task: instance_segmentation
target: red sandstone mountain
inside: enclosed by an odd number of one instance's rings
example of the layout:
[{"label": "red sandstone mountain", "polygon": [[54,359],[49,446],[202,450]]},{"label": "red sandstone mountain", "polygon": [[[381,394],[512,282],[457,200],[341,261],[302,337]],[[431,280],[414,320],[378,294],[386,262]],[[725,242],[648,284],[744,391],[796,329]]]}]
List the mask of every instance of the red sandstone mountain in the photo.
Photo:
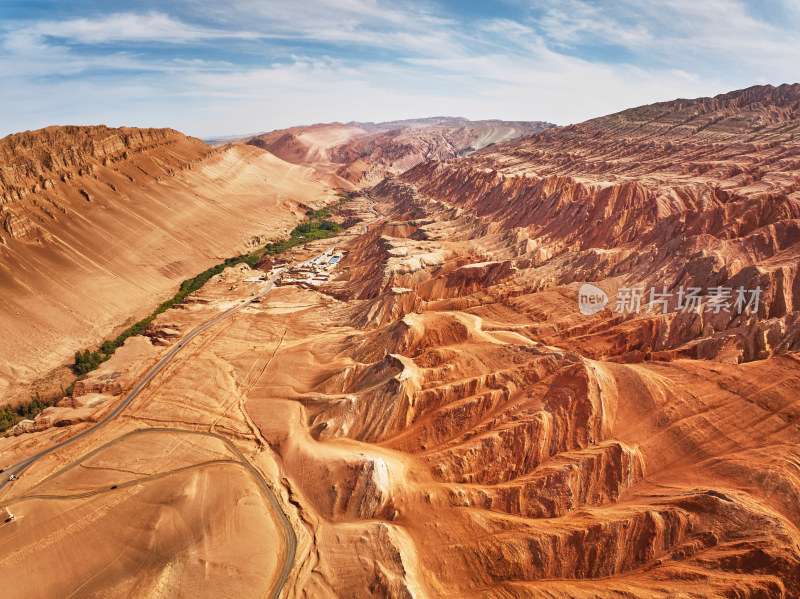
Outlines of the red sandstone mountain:
[{"label": "red sandstone mountain", "polygon": [[[54,576],[28,576],[29,584],[8,587],[20,597],[67,595],[78,587],[89,596],[181,594],[264,597],[288,553],[273,510],[222,439],[232,440],[247,462],[267,479],[298,540],[285,595],[289,597],[628,598],[800,596],[800,325],[800,85],[753,88],[712,98],[661,103],[487,147],[468,156],[421,164],[372,188],[382,218],[359,236],[360,227],[335,242],[343,258],[320,287],[282,285],[220,325],[203,332],[106,431],[31,468],[12,490],[16,522],[0,536],[0,566],[7,577],[23,562],[37,575],[46,562]],[[253,293],[245,273],[232,268],[196,294],[189,308],[161,315],[150,333],[159,339],[177,338]],[[116,386],[128,388],[171,348],[137,337],[82,384],[110,402]],[[702,288],[704,298],[695,311],[677,312],[673,295],[667,311],[613,312],[616,291],[634,287]],[[760,305],[737,313],[709,310],[709,287],[761,287]],[[2,440],[0,451],[18,460],[53,442],[48,431]],[[581,284],[594,283],[613,299],[608,308],[586,316],[577,309]],[[373,219],[366,197],[351,202],[347,215]],[[283,258],[298,262],[334,243],[327,241]],[[129,434],[134,427],[170,428],[151,432],[146,440]],[[77,411],[97,397],[72,398]],[[119,479],[136,483],[110,492]]]},{"label": "red sandstone mountain", "polygon": [[[351,438],[363,453],[377,453],[412,477],[382,493],[388,512],[377,512],[411,540],[396,545],[406,563],[419,563],[415,582],[437,597],[608,597],[741,596],[792,597],[800,595],[800,487],[795,468],[800,442],[800,85],[753,88],[709,99],[683,100],[644,107],[488,148],[466,158],[422,164],[372,190],[391,220],[350,249],[347,275],[327,289],[338,298],[362,297],[349,316],[366,329],[364,335],[341,345],[336,360],[350,359],[354,365],[340,376],[332,369],[314,391],[331,395],[309,407],[308,428],[319,439]],[[762,288],[761,304],[740,314],[710,311],[705,297],[699,312],[674,312],[676,296],[667,315],[658,312],[614,313],[613,307],[586,317],[578,311],[577,288],[590,281],[613,296],[620,287],[712,288],[716,286]],[[398,576],[390,584],[412,588]],[[334,389],[356,399],[336,399]]]},{"label": "red sandstone mountain", "polygon": [[302,211],[297,204],[325,199],[325,181],[309,169],[298,169],[251,145],[213,150],[201,141],[168,129],[113,129],[102,127],[55,127],[13,135],[0,140],[0,312],[4,340],[0,348],[0,398],[14,400],[14,389],[68,360],[75,351],[94,344],[156,307],[181,281],[269,237],[285,234],[280,230],[295,223]]},{"label": "red sandstone mountain", "polygon": [[265,149],[284,160],[295,163],[324,162],[330,161],[330,149],[356,136],[365,134],[365,130],[353,125],[343,125],[339,123],[322,124],[278,130],[254,137],[244,143]]},{"label": "red sandstone mountain", "polygon": [[275,131],[251,138],[246,143],[263,148],[290,162],[330,162],[335,164],[337,174],[359,185],[376,183],[385,176],[402,172],[420,163],[432,160],[442,160],[464,155],[491,144],[533,134],[553,126],[543,122],[518,122],[494,120],[477,121],[448,117],[431,118],[377,123],[360,123],[315,125]]},{"label": "red sandstone mountain", "polygon": [[587,281],[609,281],[609,292],[625,284],[676,291],[681,287],[762,288],[757,316],[722,313],[645,315],[623,324],[617,314],[606,313],[575,329],[575,314],[550,315],[553,336],[594,356],[606,358],[627,353],[714,357],[724,353],[731,360],[748,361],[797,347],[800,280],[798,276],[800,223],[800,85],[754,88],[711,98],[675,101],[639,108],[495,147],[458,162],[422,165],[402,176],[426,196],[452,203],[509,234],[526,239],[525,272],[515,276],[532,290]]}]

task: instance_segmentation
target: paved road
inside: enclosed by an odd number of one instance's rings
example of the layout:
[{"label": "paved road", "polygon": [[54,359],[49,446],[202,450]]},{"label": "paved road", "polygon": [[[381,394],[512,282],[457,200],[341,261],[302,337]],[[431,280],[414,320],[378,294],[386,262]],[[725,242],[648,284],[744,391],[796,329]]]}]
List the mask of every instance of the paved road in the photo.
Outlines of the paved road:
[{"label": "paved road", "polygon": [[9,478],[13,474],[16,478],[26,469],[41,458],[57,450],[91,434],[104,426],[122,412],[125,408],[166,364],[193,338],[207,328],[241,310],[255,299],[262,297],[273,288],[278,275],[282,269],[280,269],[264,291],[251,300],[244,300],[238,305],[194,330],[181,341],[163,358],[159,361],[115,409],[102,420],[95,425],[72,438],[65,440],[26,459],[5,469],[2,482],[0,482],[0,490],[10,483]]},{"label": "paved road", "polygon": [[[97,424],[73,437],[57,444],[5,469],[0,484],[0,490],[10,483],[9,476],[19,477],[21,473],[41,458],[95,432],[120,414],[140,392],[190,340],[209,327],[247,307],[253,300],[261,298],[272,289],[283,268],[279,268],[264,291],[249,300],[242,300],[240,304],[195,329],[181,341],[163,358],[158,362],[116,408]],[[229,441],[218,435],[211,433],[203,433],[218,437],[224,441],[239,457],[243,466],[249,470],[253,475],[278,516],[286,535],[287,555],[277,585],[269,597],[278,598],[294,566],[297,541],[295,533],[274,494],[260,474]],[[176,432],[180,429],[162,429]],[[160,429],[148,429],[156,431]]]},{"label": "paved road", "polygon": [[[278,269],[264,291],[249,300],[244,300],[238,305],[195,329],[181,341],[163,358],[159,361],[113,411],[97,424],[73,437],[59,443],[5,469],[0,480],[0,491],[10,483],[9,476],[19,477],[24,471],[41,458],[81,439],[96,431],[118,416],[140,392],[190,340],[209,327],[247,307],[251,302],[264,296],[273,288],[278,277],[285,267]],[[243,463],[256,478],[279,517],[287,534],[287,555],[278,584],[271,596],[278,597],[294,566],[296,546],[296,536],[277,499],[258,472],[235,448]],[[368,208],[378,218],[362,225],[362,233],[366,233],[367,225],[377,221],[380,217],[373,207],[374,203]],[[314,262],[325,254],[330,255],[341,242],[305,263]],[[365,191],[365,196],[372,201],[369,195]]]}]

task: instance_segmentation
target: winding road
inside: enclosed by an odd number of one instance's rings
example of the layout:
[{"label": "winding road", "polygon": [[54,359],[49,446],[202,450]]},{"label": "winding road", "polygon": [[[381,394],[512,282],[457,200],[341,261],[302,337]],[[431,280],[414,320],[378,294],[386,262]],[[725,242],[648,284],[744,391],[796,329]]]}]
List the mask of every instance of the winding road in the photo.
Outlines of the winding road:
[{"label": "winding road", "polygon": [[43,457],[57,450],[81,439],[96,431],[118,416],[139,393],[190,340],[203,331],[218,322],[240,311],[255,299],[261,298],[273,288],[276,280],[283,269],[279,269],[265,290],[250,300],[244,300],[239,305],[216,317],[210,321],[196,328],[181,341],[163,358],[159,361],[113,411],[102,420],[90,428],[69,439],[65,440],[24,460],[6,468],[3,473],[4,479],[0,484],[0,491],[8,484],[11,475],[17,477],[30,466]]},{"label": "winding road", "polygon": [[[170,361],[193,338],[218,322],[240,311],[256,299],[260,299],[272,289],[283,268],[279,268],[264,291],[249,300],[244,300],[238,305],[193,330],[150,370],[147,374],[113,411],[97,424],[73,437],[57,444],[5,469],[3,473],[3,479],[0,483],[0,491],[11,482],[10,476],[18,477],[34,463],[45,456],[92,434],[118,416],[142,390]],[[297,542],[296,534],[293,529],[274,494],[257,469],[228,441],[218,435],[206,433],[224,440],[240,459],[241,464],[250,471],[255,478],[263,492],[274,509],[285,535],[286,545],[286,557],[275,587],[269,596],[275,599],[278,598],[294,566]],[[180,429],[165,429],[177,432],[188,432]]]},{"label": "winding road", "polygon": [[[142,380],[128,393],[120,404],[102,420],[90,428],[69,439],[63,441],[15,464],[4,469],[0,483],[0,491],[13,482],[11,477],[17,478],[29,467],[42,458],[95,432],[117,417],[155,376],[162,370],[187,343],[206,329],[240,311],[254,301],[264,296],[273,289],[278,278],[286,267],[282,267],[277,270],[264,291],[249,300],[242,300],[240,304],[196,328],[184,338],[146,374]],[[297,542],[296,535],[272,490],[256,468],[226,439],[214,433],[206,433],[176,429],[153,428],[136,431],[132,434],[140,433],[144,430],[178,432],[209,435],[222,439],[235,453],[243,466],[249,470],[254,477],[278,516],[286,535],[287,555],[277,583],[270,596],[275,598],[279,596],[294,566]],[[362,234],[367,233],[367,226],[379,220],[380,216],[374,209],[374,202],[367,192],[363,193],[371,203],[369,209],[377,218],[362,224]],[[340,242],[305,263],[313,262],[325,255],[330,255]]]},{"label": "winding road", "polygon": [[72,462],[33,487],[32,491],[49,481],[67,472],[102,451],[132,436],[155,433],[181,434],[211,437],[220,440],[237,459],[216,459],[186,466],[120,483],[115,485],[81,493],[59,495],[55,494],[42,494],[30,492],[11,500],[8,505],[31,499],[56,500],[64,500],[93,497],[97,495],[112,492],[187,471],[211,465],[230,465],[241,466],[249,472],[277,516],[285,536],[287,554],[280,573],[274,587],[268,595],[273,598],[278,598],[294,566],[297,542],[296,535],[271,488],[260,473],[228,438],[216,433],[177,428],[159,427],[137,429],[124,434],[100,446]]}]

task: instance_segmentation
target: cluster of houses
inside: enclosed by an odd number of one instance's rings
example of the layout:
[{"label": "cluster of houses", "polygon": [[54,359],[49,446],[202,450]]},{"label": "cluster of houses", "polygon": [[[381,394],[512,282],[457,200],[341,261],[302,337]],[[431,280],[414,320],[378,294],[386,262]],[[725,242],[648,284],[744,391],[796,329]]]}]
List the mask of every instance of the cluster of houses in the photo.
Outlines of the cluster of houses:
[{"label": "cluster of houses", "polygon": [[334,253],[333,248],[321,254],[312,260],[294,265],[286,269],[278,278],[278,284],[283,285],[296,285],[308,288],[315,288],[329,280],[331,272],[344,255],[340,252]]}]

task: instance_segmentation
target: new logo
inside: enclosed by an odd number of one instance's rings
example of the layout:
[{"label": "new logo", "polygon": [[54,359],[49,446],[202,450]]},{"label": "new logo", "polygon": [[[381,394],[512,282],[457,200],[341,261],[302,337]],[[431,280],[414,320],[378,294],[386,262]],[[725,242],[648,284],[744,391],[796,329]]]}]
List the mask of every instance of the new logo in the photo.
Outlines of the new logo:
[{"label": "new logo", "polygon": [[594,314],[604,309],[608,302],[608,296],[603,290],[596,286],[588,283],[582,285],[579,290],[578,297],[579,310],[582,314],[587,315]]}]

